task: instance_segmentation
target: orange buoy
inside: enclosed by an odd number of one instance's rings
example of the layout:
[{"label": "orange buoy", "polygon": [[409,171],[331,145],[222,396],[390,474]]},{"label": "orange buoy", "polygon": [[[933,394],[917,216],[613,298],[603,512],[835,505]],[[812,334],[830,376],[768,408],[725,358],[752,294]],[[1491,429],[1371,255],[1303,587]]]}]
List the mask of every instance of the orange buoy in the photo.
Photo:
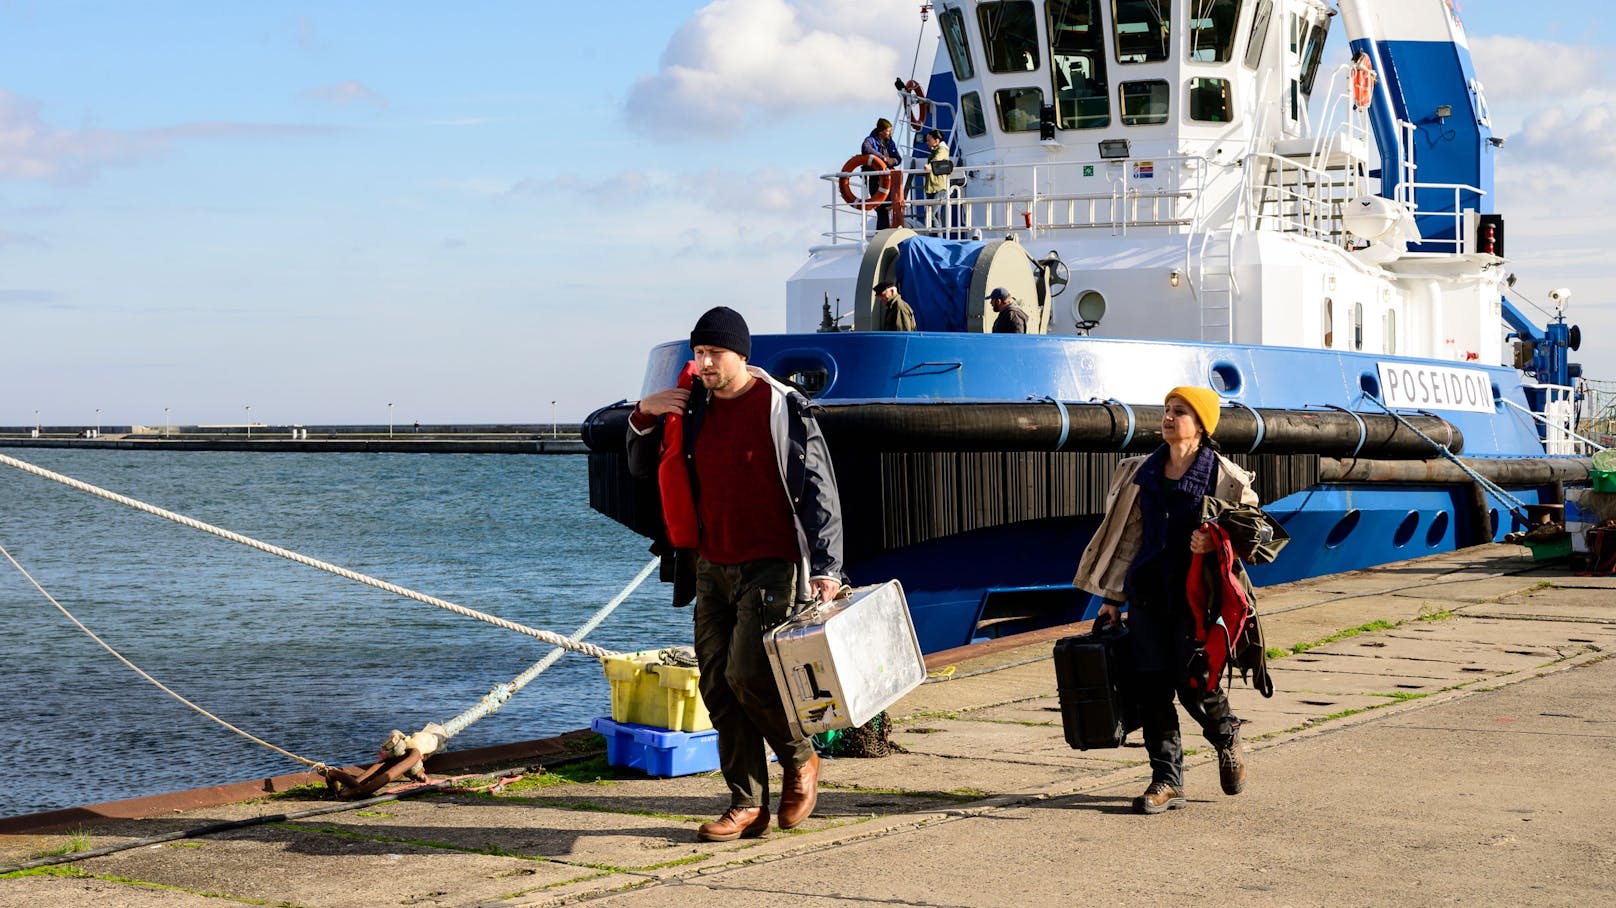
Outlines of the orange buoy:
[{"label": "orange buoy", "polygon": [[1353,102],[1358,109],[1365,109],[1369,107],[1373,97],[1376,75],[1369,60],[1369,56],[1365,53],[1358,56],[1354,64],[1351,76],[1351,86]]},{"label": "orange buoy", "polygon": [[[861,210],[868,211],[873,210],[885,202],[892,191],[893,181],[893,171],[889,169],[884,159],[875,154],[857,154],[847,160],[842,167],[838,185],[842,198],[849,204]],[[862,198],[853,191],[850,184],[851,174],[858,169],[878,171],[884,174],[876,189],[870,196]]]},{"label": "orange buoy", "polygon": [[925,100],[924,92],[921,85],[917,81],[910,79],[904,86],[904,91],[914,97],[905,97],[905,107],[911,127],[917,131],[924,127],[929,111],[929,102]]}]

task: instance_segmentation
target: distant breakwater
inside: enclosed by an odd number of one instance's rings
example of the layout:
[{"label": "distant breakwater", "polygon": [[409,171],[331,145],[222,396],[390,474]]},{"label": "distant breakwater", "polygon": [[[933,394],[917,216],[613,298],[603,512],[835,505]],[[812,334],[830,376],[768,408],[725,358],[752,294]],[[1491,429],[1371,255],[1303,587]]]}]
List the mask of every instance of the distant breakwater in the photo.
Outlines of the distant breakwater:
[{"label": "distant breakwater", "polygon": [[328,453],[479,453],[502,454],[587,454],[576,424],[525,425],[521,424],[474,425],[454,424],[393,426],[357,425],[300,426],[242,425],[199,426],[107,426],[94,429],[78,426],[0,427],[0,447],[113,449],[157,451],[230,451]]}]

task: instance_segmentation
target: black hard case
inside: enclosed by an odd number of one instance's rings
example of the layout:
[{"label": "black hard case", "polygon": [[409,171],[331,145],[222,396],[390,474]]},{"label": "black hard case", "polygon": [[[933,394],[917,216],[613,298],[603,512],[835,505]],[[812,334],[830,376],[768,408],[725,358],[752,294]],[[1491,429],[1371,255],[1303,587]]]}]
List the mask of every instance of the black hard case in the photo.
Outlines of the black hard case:
[{"label": "black hard case", "polygon": [[1098,628],[1088,634],[1062,638],[1055,643],[1053,656],[1065,738],[1071,748],[1082,749],[1120,747],[1127,732],[1138,727],[1137,710],[1129,693],[1131,674],[1128,631],[1124,624]]}]

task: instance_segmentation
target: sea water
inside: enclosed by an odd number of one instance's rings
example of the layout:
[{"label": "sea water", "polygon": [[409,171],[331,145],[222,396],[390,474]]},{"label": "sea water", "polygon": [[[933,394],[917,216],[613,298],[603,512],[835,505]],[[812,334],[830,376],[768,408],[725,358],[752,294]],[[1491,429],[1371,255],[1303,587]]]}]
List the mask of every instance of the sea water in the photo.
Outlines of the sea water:
[{"label": "sea water", "polygon": [[[449,720],[552,650],[525,636],[326,573],[0,465],[0,542],[58,602],[125,657],[186,698],[266,741],[306,758],[335,764],[370,763],[386,733]],[[0,453],[250,537],[521,624],[569,635],[629,583],[649,559],[645,540],[587,508],[587,458],[574,456],[152,452],[10,448]],[[0,558],[0,767],[0,817],[301,771],[305,767],[209,721],[157,689],[88,638],[5,560]],[[452,750],[520,741],[588,727],[591,717],[610,715],[609,690],[598,661],[568,653],[504,707],[452,739]],[[690,612],[670,608],[669,591],[652,576],[588,640],[619,652],[690,641]]]}]

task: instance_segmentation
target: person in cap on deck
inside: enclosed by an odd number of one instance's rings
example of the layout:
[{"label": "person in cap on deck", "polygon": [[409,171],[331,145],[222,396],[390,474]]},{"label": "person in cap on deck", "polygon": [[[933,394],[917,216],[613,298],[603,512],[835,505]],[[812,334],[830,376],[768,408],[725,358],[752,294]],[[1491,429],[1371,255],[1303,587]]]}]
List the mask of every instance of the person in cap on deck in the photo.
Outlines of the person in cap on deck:
[{"label": "person in cap on deck", "polygon": [[1026,334],[1027,316],[1006,288],[1000,287],[992,291],[989,298],[992,307],[998,314],[992,329],[992,333]]},{"label": "person in cap on deck", "polygon": [[882,307],[881,314],[880,329],[888,331],[916,331],[916,323],[912,307],[903,300],[895,283],[887,281],[877,284],[874,289],[875,297]]},{"label": "person in cap on deck", "polygon": [[[861,153],[881,158],[889,169],[900,167],[901,159],[898,147],[892,138],[893,124],[885,118],[879,118],[873,130],[864,140],[861,147]],[[890,225],[891,209],[891,195],[875,208],[877,230],[887,229]],[[867,178],[868,190],[871,194],[879,192],[888,176]],[[893,179],[901,179],[901,175],[894,175]]]},{"label": "person in cap on deck", "polygon": [[1257,505],[1252,475],[1222,455],[1212,437],[1219,420],[1219,395],[1209,388],[1176,387],[1166,395],[1162,420],[1163,443],[1151,454],[1122,459],[1113,472],[1105,516],[1079,560],[1074,585],[1105,600],[1095,623],[1120,621],[1121,605],[1126,601],[1135,676],[1134,690],[1152,773],[1151,785],[1134,802],[1135,811],[1151,814],[1184,807],[1183,752],[1174,694],[1202,727],[1203,736],[1217,750],[1222,791],[1233,796],[1245,788],[1246,770],[1239,719],[1233,715],[1223,686],[1203,693],[1189,687],[1188,664],[1195,648],[1193,620],[1185,589],[1193,553],[1211,552],[1214,541],[1200,526],[1201,498],[1211,495],[1235,503]]},{"label": "person in cap on deck", "polygon": [[631,415],[627,444],[631,474],[658,480],[668,543],[687,559],[694,553],[694,589],[685,593],[675,581],[675,605],[695,600],[694,641],[700,673],[699,689],[716,729],[721,772],[730,791],[730,807],[716,820],[699,826],[698,839],[715,842],[764,835],[770,827],[767,743],[784,769],[777,823],[788,830],[810,817],[816,804],[819,761],[810,740],[793,732],[763,645],[764,633],[787,620],[798,600],[830,601],[843,586],[842,524],[836,482],[825,440],[804,396],[748,362],[752,340],[743,316],[722,305],[702,314],[689,338],[694,356],[677,386],[641,398]]}]

